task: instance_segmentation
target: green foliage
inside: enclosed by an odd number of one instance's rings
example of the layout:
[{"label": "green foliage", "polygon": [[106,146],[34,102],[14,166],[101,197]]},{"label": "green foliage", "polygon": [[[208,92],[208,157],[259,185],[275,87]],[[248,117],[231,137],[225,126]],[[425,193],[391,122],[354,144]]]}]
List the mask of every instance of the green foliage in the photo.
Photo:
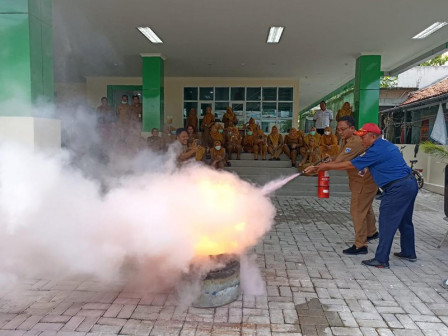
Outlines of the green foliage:
[{"label": "green foliage", "polygon": [[430,155],[445,161],[448,161],[448,150],[443,147],[445,146],[439,145],[438,145],[429,141],[426,141],[420,145],[420,148],[426,153]]},{"label": "green foliage", "polygon": [[398,77],[396,76],[383,76],[381,79],[380,83],[380,87],[383,88],[388,88],[397,87],[398,83]]},{"label": "green foliage", "polygon": [[420,64],[420,66],[441,66],[445,65],[448,61],[448,55],[439,55],[435,57],[434,58]]}]

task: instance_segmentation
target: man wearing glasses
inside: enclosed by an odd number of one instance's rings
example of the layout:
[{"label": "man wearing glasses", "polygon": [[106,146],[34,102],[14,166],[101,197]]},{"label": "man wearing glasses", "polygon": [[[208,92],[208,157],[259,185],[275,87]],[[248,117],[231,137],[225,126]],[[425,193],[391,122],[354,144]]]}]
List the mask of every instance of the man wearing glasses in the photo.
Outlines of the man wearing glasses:
[{"label": "man wearing glasses", "polygon": [[[355,169],[347,170],[351,195],[350,211],[354,227],[355,238],[353,246],[344,250],[343,253],[349,255],[368,254],[367,242],[378,238],[378,233],[376,227],[376,220],[372,205],[374,199],[378,188],[367,168],[359,172]],[[359,136],[354,135],[355,129],[355,120],[350,116],[345,116],[340,118],[337,125],[337,131],[342,141],[339,152],[335,157],[331,158],[331,161],[338,162],[349,161],[366,151]]]},{"label": "man wearing glasses", "polygon": [[389,268],[389,254],[397,228],[400,232],[400,239],[401,251],[393,254],[397,257],[411,261],[416,261],[414,229],[412,219],[415,200],[418,190],[416,181],[397,147],[381,137],[381,131],[377,125],[372,123],[367,123],[354,134],[359,136],[366,151],[350,161],[325,163],[315,167],[310,167],[310,171],[343,170],[355,169],[359,171],[368,168],[376,184],[384,190],[380,205],[379,222],[379,242],[374,259],[361,261],[365,265],[380,268]]}]

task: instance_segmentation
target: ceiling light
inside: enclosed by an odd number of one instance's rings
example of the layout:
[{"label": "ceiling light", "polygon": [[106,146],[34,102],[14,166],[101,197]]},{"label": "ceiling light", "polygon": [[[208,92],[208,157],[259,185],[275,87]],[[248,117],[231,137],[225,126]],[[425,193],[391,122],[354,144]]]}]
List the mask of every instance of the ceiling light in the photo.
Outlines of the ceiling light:
[{"label": "ceiling light", "polygon": [[431,34],[435,32],[441,28],[448,24],[447,22],[436,22],[418,34],[413,37],[413,39],[421,39],[425,38]]},{"label": "ceiling light", "polygon": [[280,39],[284,29],[284,27],[271,27],[268,34],[267,43],[279,43]]},{"label": "ceiling light", "polygon": [[153,43],[158,44],[163,43],[163,42],[155,33],[151,28],[147,27],[138,27],[137,29],[147,38]]}]

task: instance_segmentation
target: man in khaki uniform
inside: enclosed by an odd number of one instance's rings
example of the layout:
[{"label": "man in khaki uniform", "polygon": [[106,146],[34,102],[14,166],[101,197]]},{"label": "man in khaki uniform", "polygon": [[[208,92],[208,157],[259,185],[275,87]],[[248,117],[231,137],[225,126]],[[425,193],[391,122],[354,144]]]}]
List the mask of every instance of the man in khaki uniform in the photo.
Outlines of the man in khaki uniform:
[{"label": "man in khaki uniform", "polygon": [[[376,221],[372,205],[374,199],[378,188],[369,171],[365,170],[359,172],[355,169],[346,170],[349,178],[349,185],[351,192],[351,205],[350,210],[354,226],[355,238],[355,242],[353,246],[347,249],[343,250],[343,253],[352,255],[363,254],[367,254],[367,241],[378,238],[378,232],[375,225]],[[337,126],[337,130],[342,140],[339,154],[331,159],[336,162],[349,161],[366,151],[362,144],[360,137],[353,134],[355,130],[355,120],[350,116],[345,116],[340,118]]]}]

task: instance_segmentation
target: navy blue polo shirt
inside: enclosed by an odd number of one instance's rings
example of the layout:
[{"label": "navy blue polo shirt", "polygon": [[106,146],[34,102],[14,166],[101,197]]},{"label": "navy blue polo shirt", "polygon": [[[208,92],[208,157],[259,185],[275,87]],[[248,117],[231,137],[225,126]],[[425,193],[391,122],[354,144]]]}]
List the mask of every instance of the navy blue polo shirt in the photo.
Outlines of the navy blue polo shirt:
[{"label": "navy blue polo shirt", "polygon": [[381,187],[390,182],[408,176],[411,172],[397,146],[379,137],[366,151],[366,152],[350,161],[359,170],[368,168],[376,184]]}]

